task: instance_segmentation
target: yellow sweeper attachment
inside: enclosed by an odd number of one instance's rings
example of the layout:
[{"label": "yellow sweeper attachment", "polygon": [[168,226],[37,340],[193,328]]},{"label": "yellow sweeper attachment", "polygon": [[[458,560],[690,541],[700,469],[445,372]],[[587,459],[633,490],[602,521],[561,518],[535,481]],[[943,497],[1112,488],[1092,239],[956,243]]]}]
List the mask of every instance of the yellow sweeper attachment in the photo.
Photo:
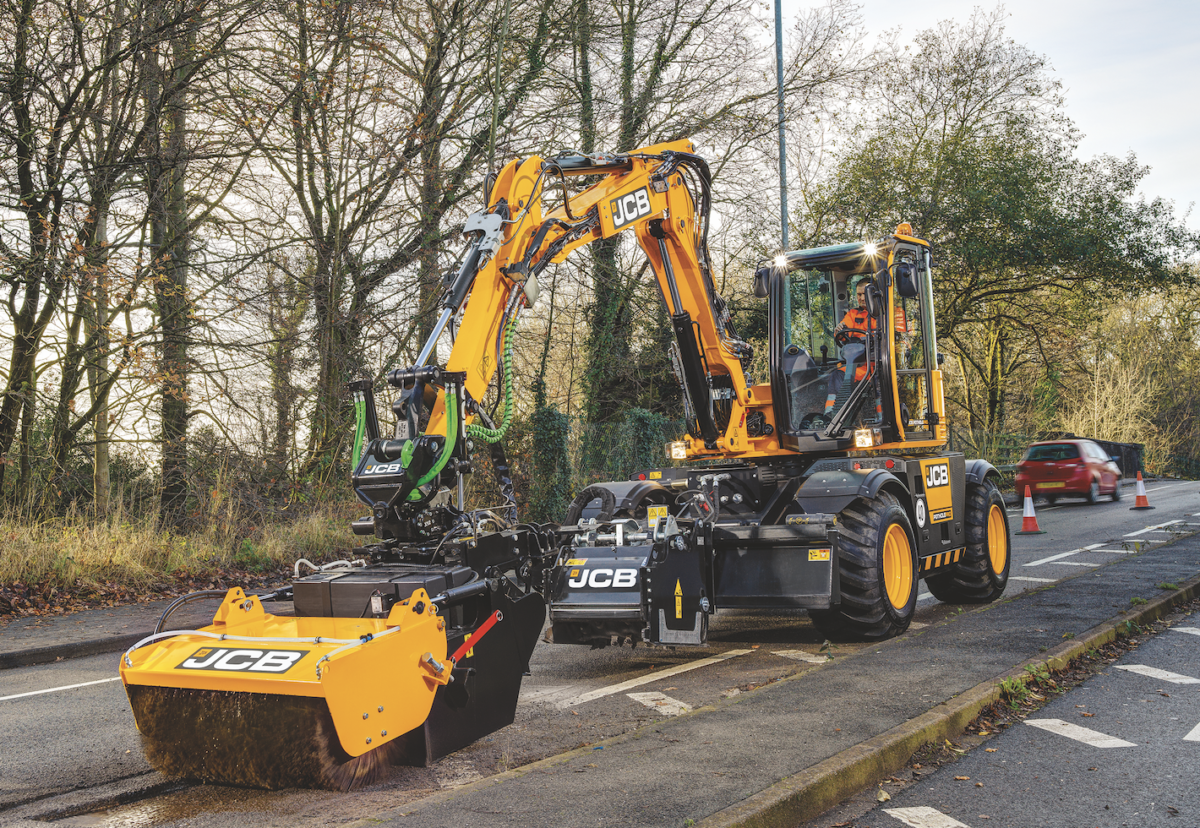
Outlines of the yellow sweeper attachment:
[{"label": "yellow sweeper attachment", "polygon": [[271,788],[305,786],[342,790],[375,780],[390,760],[395,739],[421,726],[429,715],[437,689],[451,681],[453,663],[447,657],[447,626],[424,589],[393,606],[386,618],[284,617],[267,614],[258,598],[232,588],[224,598],[211,626],[195,631],[162,632],[141,641],[126,653],[119,668],[149,760],[163,774],[221,783]]}]

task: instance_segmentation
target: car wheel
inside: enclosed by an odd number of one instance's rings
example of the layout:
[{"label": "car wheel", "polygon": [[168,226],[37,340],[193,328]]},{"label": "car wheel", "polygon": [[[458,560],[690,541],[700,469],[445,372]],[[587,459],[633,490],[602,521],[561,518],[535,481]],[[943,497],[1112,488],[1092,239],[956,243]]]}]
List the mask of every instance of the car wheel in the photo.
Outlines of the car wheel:
[{"label": "car wheel", "polygon": [[1121,498],[1121,493],[1120,489],[1121,485],[1121,478],[1117,477],[1114,483],[1114,488],[1111,496],[1112,502],[1118,502]]},{"label": "car wheel", "polygon": [[1052,506],[1056,504],[1057,498],[1056,496],[1049,496],[1049,494],[1046,498],[1048,505]]},{"label": "car wheel", "polygon": [[1096,504],[1099,500],[1100,494],[1099,483],[1097,479],[1093,478],[1088,491],[1086,495],[1086,499],[1089,504]]}]

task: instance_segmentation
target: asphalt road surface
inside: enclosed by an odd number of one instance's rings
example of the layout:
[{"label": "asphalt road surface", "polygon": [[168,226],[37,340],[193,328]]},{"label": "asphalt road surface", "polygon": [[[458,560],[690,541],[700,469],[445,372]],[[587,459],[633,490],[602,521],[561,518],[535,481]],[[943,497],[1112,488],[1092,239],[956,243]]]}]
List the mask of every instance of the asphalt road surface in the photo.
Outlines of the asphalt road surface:
[{"label": "asphalt road surface", "polygon": [[904,789],[866,813],[837,823],[862,828],[1117,828],[1180,828],[1200,825],[1200,653],[1200,613],[1177,618],[1169,629],[1145,640],[1106,669],[957,760]]},{"label": "asphalt road surface", "polygon": [[[313,791],[260,792],[210,786],[193,786],[110,812],[100,805],[133,789],[154,791],[164,783],[145,763],[122,687],[116,678],[117,656],[107,655],[0,672],[0,818],[43,810],[65,814],[95,809],[69,821],[86,825],[161,825],[199,814],[227,814],[232,822],[249,813],[273,813],[276,818],[329,823],[369,817],[382,801],[392,805],[635,729],[654,720],[718,701],[860,649],[863,645],[839,644],[828,650],[803,613],[736,613],[715,615],[708,647],[697,649],[603,648],[538,645],[514,725],[428,768],[398,768],[384,783],[349,796]],[[1126,487],[1122,502],[1090,505],[1066,501],[1051,507],[1039,502],[1038,521],[1046,535],[1014,535],[1009,594],[1033,589],[1171,539],[1174,532],[1194,532],[1200,525],[1200,482],[1162,482],[1147,488],[1154,511],[1131,511],[1133,489]],[[960,610],[924,596],[919,602],[914,631],[952,617]],[[1156,591],[1134,575],[1129,595]],[[1020,507],[1009,510],[1010,528],[1020,529]],[[1031,739],[1063,738],[1046,731],[1029,734]],[[1121,681],[1143,681],[1146,677],[1130,674]],[[1143,745],[1150,743],[1140,735],[1127,740]]]}]

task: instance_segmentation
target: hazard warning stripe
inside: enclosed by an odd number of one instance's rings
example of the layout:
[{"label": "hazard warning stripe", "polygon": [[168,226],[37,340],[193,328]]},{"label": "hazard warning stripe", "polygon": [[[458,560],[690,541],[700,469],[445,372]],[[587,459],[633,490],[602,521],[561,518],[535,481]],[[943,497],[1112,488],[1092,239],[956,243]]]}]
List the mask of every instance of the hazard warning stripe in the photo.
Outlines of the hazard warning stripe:
[{"label": "hazard warning stripe", "polygon": [[964,549],[950,551],[936,554],[928,557],[923,560],[921,566],[921,571],[927,571],[960,561]]}]

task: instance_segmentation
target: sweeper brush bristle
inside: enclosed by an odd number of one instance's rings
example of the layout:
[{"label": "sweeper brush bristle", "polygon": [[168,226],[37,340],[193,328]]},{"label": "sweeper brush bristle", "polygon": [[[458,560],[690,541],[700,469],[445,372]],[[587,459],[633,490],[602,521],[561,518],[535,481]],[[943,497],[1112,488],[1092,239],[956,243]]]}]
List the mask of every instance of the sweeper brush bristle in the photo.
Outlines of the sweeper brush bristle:
[{"label": "sweeper brush bristle", "polygon": [[341,748],[326,702],[320,698],[135,685],[126,687],[147,758],[151,765],[166,776],[202,780],[206,782],[259,788],[312,787],[344,791],[380,780],[391,762],[397,745],[393,741],[353,758]]}]

